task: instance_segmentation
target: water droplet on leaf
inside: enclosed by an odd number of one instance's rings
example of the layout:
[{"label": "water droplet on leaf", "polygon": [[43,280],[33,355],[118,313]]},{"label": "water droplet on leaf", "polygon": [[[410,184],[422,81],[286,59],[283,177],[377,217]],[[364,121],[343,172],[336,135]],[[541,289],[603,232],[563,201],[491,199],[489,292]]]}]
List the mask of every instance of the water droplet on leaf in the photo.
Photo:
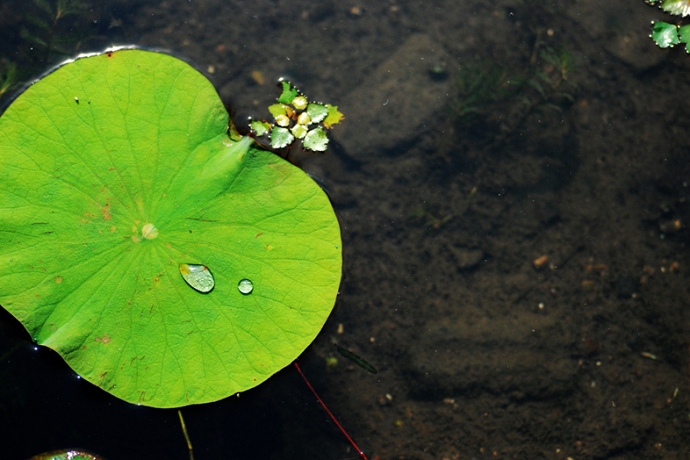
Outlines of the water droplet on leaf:
[{"label": "water droplet on leaf", "polygon": [[238,290],[244,295],[248,295],[249,293],[250,295],[253,290],[253,284],[251,280],[247,279],[242,279],[238,284]]},{"label": "water droplet on leaf", "polygon": [[146,223],[142,228],[142,237],[146,239],[151,240],[155,239],[158,235],[158,229],[152,224],[150,223]]},{"label": "water droplet on leaf", "polygon": [[189,286],[201,293],[208,293],[214,288],[215,284],[214,278],[210,270],[206,266],[199,264],[183,264],[185,263],[179,265],[179,269],[182,276]]}]

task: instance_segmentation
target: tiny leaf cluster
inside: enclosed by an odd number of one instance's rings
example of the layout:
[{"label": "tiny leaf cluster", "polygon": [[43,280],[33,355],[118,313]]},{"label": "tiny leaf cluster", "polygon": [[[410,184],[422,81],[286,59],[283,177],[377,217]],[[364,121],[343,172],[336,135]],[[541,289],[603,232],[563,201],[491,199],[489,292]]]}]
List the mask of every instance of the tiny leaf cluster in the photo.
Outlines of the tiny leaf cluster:
[{"label": "tiny leaf cluster", "polygon": [[338,111],[338,107],[327,104],[311,102],[290,83],[285,80],[281,81],[282,91],[275,104],[267,107],[275,122],[270,123],[265,120],[251,120],[250,125],[254,138],[268,138],[271,148],[280,149],[292,146],[297,139],[301,140],[304,149],[320,152],[326,151],[329,140],[323,128],[329,129],[344,118],[343,114]]}]

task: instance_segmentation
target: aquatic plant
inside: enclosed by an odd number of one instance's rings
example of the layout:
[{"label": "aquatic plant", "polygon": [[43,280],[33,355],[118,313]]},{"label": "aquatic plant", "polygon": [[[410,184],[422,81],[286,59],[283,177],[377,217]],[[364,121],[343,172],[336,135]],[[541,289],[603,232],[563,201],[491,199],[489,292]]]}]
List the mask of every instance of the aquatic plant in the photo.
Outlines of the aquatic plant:
[{"label": "aquatic plant", "polygon": [[451,115],[460,129],[476,133],[487,133],[493,143],[499,143],[516,130],[532,115],[539,111],[553,110],[561,112],[574,102],[577,86],[571,78],[574,65],[571,54],[565,49],[548,46],[536,49],[525,65],[507,70],[503,63],[487,61],[462,66],[457,73],[457,95],[450,108]]},{"label": "aquatic plant", "polygon": [[4,58],[0,60],[0,99],[10,91],[17,83],[17,64]]},{"label": "aquatic plant", "polygon": [[337,106],[308,101],[306,97],[287,81],[279,81],[283,91],[277,99],[277,103],[267,107],[274,119],[274,122],[251,120],[250,125],[253,136],[259,140],[267,141],[273,149],[281,149],[293,145],[296,139],[300,139],[304,149],[319,152],[325,151],[329,141],[323,128],[330,128],[341,121],[344,117],[338,110]]},{"label": "aquatic plant", "polygon": [[68,30],[61,30],[60,26],[65,18],[72,16],[83,16],[88,12],[89,4],[80,0],[32,0],[38,14],[25,13],[24,19],[30,27],[24,27],[19,35],[40,50],[41,58],[45,61],[51,56],[66,56],[72,54],[79,43],[85,39],[88,35],[72,28]]},{"label": "aquatic plant", "polygon": [[341,276],[341,249],[339,223],[325,193],[303,171],[263,148],[247,136],[237,139],[227,112],[210,82],[186,63],[168,55],[132,49],[122,49],[76,59],[33,84],[11,104],[0,119],[0,295],[0,304],[22,323],[36,343],[56,350],[83,379],[130,403],[159,407],[177,407],[213,401],[253,388],[296,359],[320,331],[334,304]]},{"label": "aquatic plant", "polygon": [[[679,44],[685,45],[686,52],[690,53],[690,25],[681,23],[673,24],[662,21],[652,21],[652,31],[650,36],[660,48],[669,48]],[[663,10],[669,14],[683,17],[690,15],[690,0],[644,0],[651,5],[657,5]]]},{"label": "aquatic plant", "polygon": [[510,96],[515,91],[511,86],[510,80],[504,69],[484,63],[479,65],[473,64],[465,64],[458,69],[456,80],[457,96],[450,108],[452,115],[460,125],[470,126],[485,120],[489,113],[489,106]]}]

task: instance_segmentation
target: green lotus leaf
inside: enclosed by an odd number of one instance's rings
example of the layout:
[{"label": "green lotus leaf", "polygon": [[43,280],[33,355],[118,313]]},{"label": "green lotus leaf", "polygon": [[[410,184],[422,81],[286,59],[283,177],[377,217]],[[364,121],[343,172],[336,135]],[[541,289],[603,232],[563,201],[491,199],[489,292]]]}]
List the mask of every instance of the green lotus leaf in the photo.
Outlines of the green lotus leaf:
[{"label": "green lotus leaf", "polygon": [[0,118],[0,304],[22,323],[36,343],[55,349],[80,376],[125,401],[157,407],[176,407],[214,401],[256,386],[293,361],[315,338],[333,307],[341,275],[340,232],[335,214],[325,194],[305,173],[275,155],[258,148],[248,137],[235,142],[228,137],[229,116],[211,83],[186,63],[164,54],[135,50],[121,50],[79,59],[64,65],[25,90]]}]

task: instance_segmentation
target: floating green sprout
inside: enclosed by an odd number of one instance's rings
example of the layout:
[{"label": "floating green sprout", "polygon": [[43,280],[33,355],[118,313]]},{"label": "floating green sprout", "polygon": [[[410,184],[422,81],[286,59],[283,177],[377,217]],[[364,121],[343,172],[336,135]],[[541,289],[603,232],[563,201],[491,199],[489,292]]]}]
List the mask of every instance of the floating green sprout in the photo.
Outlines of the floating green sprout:
[{"label": "floating green sprout", "polygon": [[[690,25],[674,24],[661,21],[652,21],[652,31],[650,36],[660,48],[667,48],[672,47],[681,43],[685,45],[686,52],[690,53]],[[649,5],[658,5],[661,9],[670,14],[684,17],[690,15],[690,0],[646,0]]]},{"label": "floating green sprout", "polygon": [[320,152],[326,151],[329,140],[323,128],[329,128],[343,120],[343,114],[338,111],[338,107],[327,104],[311,102],[290,83],[286,81],[281,81],[282,93],[277,99],[277,103],[267,107],[274,119],[274,123],[270,123],[264,120],[252,120],[250,124],[253,136],[258,139],[267,138],[272,149],[281,149],[292,145],[297,139],[302,140],[302,144],[305,149]]}]

